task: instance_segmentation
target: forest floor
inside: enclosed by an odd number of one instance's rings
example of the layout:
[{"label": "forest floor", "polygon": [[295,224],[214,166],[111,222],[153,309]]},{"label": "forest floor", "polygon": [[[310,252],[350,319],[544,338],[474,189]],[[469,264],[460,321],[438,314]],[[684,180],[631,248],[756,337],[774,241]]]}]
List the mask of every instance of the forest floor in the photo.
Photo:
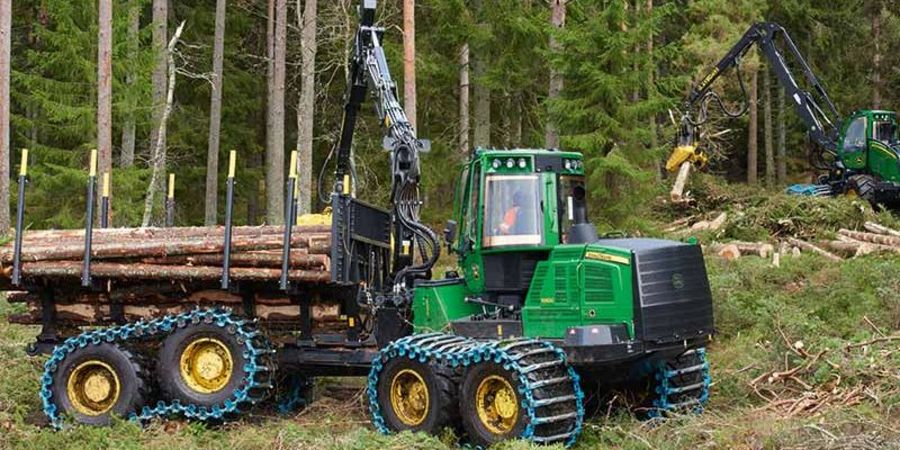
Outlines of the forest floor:
[{"label": "forest floor", "polygon": [[[718,335],[709,350],[713,383],[710,402],[703,414],[674,417],[662,422],[640,422],[624,409],[613,408],[589,420],[576,448],[669,449],[726,448],[763,449],[900,448],[900,254],[866,255],[837,262],[806,252],[799,257],[785,257],[776,268],[767,258],[745,257],[731,260],[709,255],[707,263],[715,304]],[[127,420],[106,428],[72,427],[56,432],[45,426],[37,393],[43,359],[25,356],[24,347],[37,333],[36,328],[6,324],[5,317],[14,307],[0,299],[0,449],[97,448],[195,449],[413,449],[456,448],[456,440],[450,431],[439,437],[406,433],[384,437],[373,430],[366,417],[362,379],[322,379],[317,386],[318,399],[307,409],[285,416],[263,408],[226,425],[214,426],[178,420],[153,423],[143,429]],[[733,232],[742,236],[764,236],[766,231],[746,226],[752,213],[745,212]],[[509,442],[497,447],[507,449],[533,448],[526,442]],[[820,217],[814,220],[827,226],[828,219]],[[830,232],[819,228],[813,234]]]}]

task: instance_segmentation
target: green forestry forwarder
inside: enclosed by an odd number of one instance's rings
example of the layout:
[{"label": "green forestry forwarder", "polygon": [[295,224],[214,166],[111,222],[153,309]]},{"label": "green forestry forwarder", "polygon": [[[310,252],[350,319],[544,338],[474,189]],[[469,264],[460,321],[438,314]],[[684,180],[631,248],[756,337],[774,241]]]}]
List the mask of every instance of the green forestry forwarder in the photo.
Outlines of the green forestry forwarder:
[{"label": "green forestry forwarder", "polygon": [[[350,78],[340,139],[331,157],[335,165],[331,228],[330,283],[255,283],[234,284],[229,291],[245,299],[244,311],[253,311],[253,298],[286,294],[301,309],[305,324],[272,324],[261,317],[252,326],[235,311],[204,309],[87,331],[59,342],[45,337],[36,348],[51,354],[41,386],[45,412],[56,425],[69,416],[84,423],[107,423],[112,413],[144,420],[176,414],[202,420],[222,420],[263,399],[274,383],[269,373],[304,381],[319,376],[368,376],[367,394],[372,423],[384,433],[408,430],[435,433],[453,426],[467,443],[482,447],[507,439],[522,438],[538,443],[571,445],[578,438],[588,407],[615,389],[631,388],[633,403],[645,417],[661,417],[674,410],[700,411],[709,396],[710,377],[705,348],[714,332],[711,293],[699,245],[649,238],[599,238],[588,218],[583,155],[553,149],[475,150],[460,171],[453,218],[444,231],[447,248],[457,255],[460,271],[431,279],[441,248],[437,235],[419,220],[420,153],[428,150],[428,142],[418,139],[402,108],[380,43],[384,30],[374,26],[376,0],[363,0],[350,65]],[[370,93],[382,125],[392,173],[390,209],[382,209],[353,198],[351,143],[360,106]],[[317,333],[310,325],[310,303],[336,304],[345,320],[342,332]],[[196,282],[178,284],[186,291],[221,288]],[[151,290],[153,285],[130,279],[126,288]],[[39,280],[26,278],[26,289],[40,291]],[[142,368],[156,361],[153,378]],[[77,286],[53,296],[76,295]],[[57,325],[49,318],[44,331]]]}]

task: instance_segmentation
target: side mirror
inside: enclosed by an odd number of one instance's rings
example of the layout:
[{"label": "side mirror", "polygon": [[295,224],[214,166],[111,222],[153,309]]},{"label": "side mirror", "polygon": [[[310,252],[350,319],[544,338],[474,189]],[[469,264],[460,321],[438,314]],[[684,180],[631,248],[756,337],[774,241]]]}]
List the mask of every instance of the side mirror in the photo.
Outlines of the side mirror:
[{"label": "side mirror", "polygon": [[448,220],[443,231],[445,242],[449,249],[455,241],[456,237],[457,229],[457,222],[453,220]]}]

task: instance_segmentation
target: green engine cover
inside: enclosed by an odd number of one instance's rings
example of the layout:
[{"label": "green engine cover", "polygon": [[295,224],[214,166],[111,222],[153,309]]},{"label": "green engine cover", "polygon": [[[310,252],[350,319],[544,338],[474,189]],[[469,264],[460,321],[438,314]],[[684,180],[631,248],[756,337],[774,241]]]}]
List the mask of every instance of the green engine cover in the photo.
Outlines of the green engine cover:
[{"label": "green engine cover", "polygon": [[634,337],[633,322],[632,260],[630,252],[624,249],[605,247],[597,244],[581,245],[559,245],[551,254],[548,260],[538,263],[522,312],[524,335],[533,337],[562,338],[568,328],[594,324],[626,324],[630,336]]}]

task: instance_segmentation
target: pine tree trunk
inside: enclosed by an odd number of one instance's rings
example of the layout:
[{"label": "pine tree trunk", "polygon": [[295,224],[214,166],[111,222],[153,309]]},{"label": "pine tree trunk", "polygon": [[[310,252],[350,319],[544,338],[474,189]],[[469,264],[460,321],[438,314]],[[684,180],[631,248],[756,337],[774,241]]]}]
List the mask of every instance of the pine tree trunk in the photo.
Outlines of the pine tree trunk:
[{"label": "pine tree trunk", "polygon": [[11,153],[10,148],[10,86],[11,58],[11,0],[0,0],[0,176],[0,215],[0,236],[8,233],[10,226],[9,187],[10,157]]},{"label": "pine tree trunk", "polygon": [[301,0],[297,0],[298,25],[301,29],[301,89],[297,116],[298,136],[297,143],[298,161],[299,205],[298,209],[300,214],[307,214],[312,212],[312,180],[314,116],[315,108],[315,72],[317,49],[317,0],[305,0],[305,7],[301,13]]},{"label": "pine tree trunk", "polygon": [[[551,63],[549,73],[549,79],[548,100],[551,101],[558,99],[563,88],[564,81],[562,75],[556,66]],[[562,28],[565,24],[567,0],[552,0],[550,5],[551,9],[551,15],[550,19],[552,27],[558,29]],[[545,148],[559,148],[559,131],[554,121],[548,118],[545,127]],[[549,48],[552,53],[556,53],[561,51],[561,46],[552,32],[549,39]]]},{"label": "pine tree trunk", "polygon": [[[657,66],[654,57],[654,36],[651,32],[647,39],[647,80],[646,95],[648,100],[653,99],[656,95],[656,88],[655,83]],[[656,152],[659,146],[657,126],[657,114],[650,114],[648,123],[649,127],[651,152]],[[654,0],[646,0],[645,12],[648,21],[653,19]],[[660,158],[656,158],[658,162],[657,167],[657,179],[662,179],[665,172],[665,161]]]},{"label": "pine tree trunk", "polygon": [[416,86],[416,75],[415,60],[416,56],[415,45],[415,0],[403,0],[403,31],[404,69],[404,108],[407,116],[413,129],[417,129]]},{"label": "pine tree trunk", "polygon": [[282,224],[284,216],[284,136],[285,114],[284,104],[285,88],[286,28],[286,0],[276,0],[275,5],[274,56],[271,114],[272,118],[272,132],[271,147],[267,149],[266,160],[266,215],[268,224]]},{"label": "pine tree trunk", "polygon": [[[136,79],[134,66],[128,64],[125,80],[128,92],[128,98],[122,132],[120,158],[119,163],[120,167],[127,168],[133,166],[136,140],[136,131],[135,112],[138,106],[134,100]],[[141,4],[139,0],[130,0],[127,5],[128,22],[127,37],[128,58],[133,61],[137,59],[139,50],[140,16],[140,8]]]},{"label": "pine tree trunk", "polygon": [[218,173],[218,162],[220,142],[222,87],[223,83],[223,66],[224,40],[226,20],[226,0],[216,0],[214,43],[213,48],[213,72],[212,89],[210,105],[210,117],[208,143],[205,201],[205,225],[213,225],[217,223]]},{"label": "pine tree trunk", "polygon": [[881,45],[881,17],[882,9],[880,1],[876,1],[872,16],[871,28],[874,45],[874,51],[872,57],[872,87],[873,93],[872,104],[874,109],[880,109],[882,101],[881,70],[882,54]]},{"label": "pine tree trunk", "polygon": [[[98,11],[98,85],[97,130],[98,156],[98,173],[100,177],[111,172],[112,162],[112,11],[113,7],[112,0],[99,0]],[[101,216],[99,205],[101,196],[97,195],[98,206],[97,211],[97,218]]]},{"label": "pine tree trunk", "polygon": [[[474,120],[473,143],[475,147],[489,147],[491,143],[491,90],[486,84],[487,67],[489,59],[488,52],[488,46],[483,45],[475,48],[470,56],[471,60],[474,85],[473,93],[474,97]],[[480,17],[484,15],[483,0],[474,0],[473,4],[475,13],[479,18],[479,27],[487,26]]]},{"label": "pine tree trunk", "polygon": [[766,182],[768,186],[774,186],[776,176],[773,142],[773,136],[771,98],[771,75],[767,66],[763,73],[764,122],[764,136],[765,166]]},{"label": "pine tree trunk", "polygon": [[752,184],[757,183],[758,175],[758,109],[757,105],[758,101],[758,68],[753,68],[750,90],[749,107],[748,144],[747,155],[747,183]]},{"label": "pine tree trunk", "polygon": [[510,135],[511,147],[516,148],[522,146],[523,104],[523,95],[521,90],[517,90],[513,96],[512,101],[513,118],[512,129]]},{"label": "pine tree trunk", "polygon": [[150,135],[150,142],[148,148],[153,152],[159,141],[164,148],[166,144],[166,136],[159,137],[158,134],[166,101],[167,59],[166,50],[168,38],[167,28],[168,8],[168,0],[152,0],[152,46],[157,61],[152,74],[152,123]]},{"label": "pine tree trunk", "polygon": [[[275,49],[275,31],[276,13],[275,4],[276,0],[267,0],[267,26],[266,49],[266,60],[267,64],[266,75],[266,84],[267,88],[266,99],[266,141],[265,152],[263,160],[264,174],[264,187],[263,191],[266,201],[262,203],[267,207],[268,203],[269,175],[268,162],[269,156],[274,147],[274,95],[275,88],[274,77]],[[266,210],[263,215],[268,218],[268,213]]]},{"label": "pine tree trunk", "polygon": [[469,47],[468,43],[464,43],[460,48],[459,57],[459,84],[458,88],[459,104],[458,149],[460,155],[467,155],[469,151],[469,132],[470,128],[469,105]]},{"label": "pine tree trunk", "polygon": [[778,130],[777,159],[777,172],[776,174],[777,182],[781,185],[786,182],[786,140],[785,107],[785,97],[784,88],[778,87],[778,110],[777,114]]}]

